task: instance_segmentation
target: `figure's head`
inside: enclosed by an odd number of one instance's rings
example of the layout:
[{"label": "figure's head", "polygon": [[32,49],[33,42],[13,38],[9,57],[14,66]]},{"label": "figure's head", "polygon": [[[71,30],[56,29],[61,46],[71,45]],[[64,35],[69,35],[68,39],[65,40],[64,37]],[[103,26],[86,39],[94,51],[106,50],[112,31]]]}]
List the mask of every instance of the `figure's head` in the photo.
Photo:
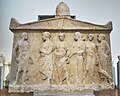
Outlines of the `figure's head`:
[{"label": "figure's head", "polygon": [[120,60],[120,55],[118,55],[118,59]]},{"label": "figure's head", "polygon": [[46,31],[42,34],[42,40],[45,41],[46,41],[46,39],[51,37],[51,36],[50,32]]},{"label": "figure's head", "polygon": [[28,38],[28,34],[25,32],[24,31],[21,35],[21,39],[22,38],[25,40],[29,39]]},{"label": "figure's head", "polygon": [[63,33],[59,33],[59,37],[60,41],[63,41],[65,38],[65,34]]},{"label": "figure's head", "polygon": [[103,34],[99,34],[97,35],[97,39],[100,43],[103,39],[104,41],[106,36]]},{"label": "figure's head", "polygon": [[89,41],[92,41],[94,39],[94,35],[92,34],[88,34],[87,38],[88,38]]},{"label": "figure's head", "polygon": [[77,41],[78,41],[79,38],[82,38],[82,34],[79,32],[75,32],[74,35],[74,40]]}]

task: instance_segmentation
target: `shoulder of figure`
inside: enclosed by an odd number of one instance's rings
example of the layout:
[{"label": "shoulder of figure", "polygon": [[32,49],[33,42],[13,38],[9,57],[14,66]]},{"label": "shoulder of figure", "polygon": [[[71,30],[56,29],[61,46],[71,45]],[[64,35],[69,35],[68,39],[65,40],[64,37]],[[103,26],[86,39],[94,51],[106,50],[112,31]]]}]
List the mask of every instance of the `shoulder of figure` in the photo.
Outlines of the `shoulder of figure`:
[{"label": "shoulder of figure", "polygon": [[107,44],[107,41],[106,40],[102,40],[102,43]]},{"label": "shoulder of figure", "polygon": [[21,42],[21,40],[17,41],[15,45],[19,45]]}]

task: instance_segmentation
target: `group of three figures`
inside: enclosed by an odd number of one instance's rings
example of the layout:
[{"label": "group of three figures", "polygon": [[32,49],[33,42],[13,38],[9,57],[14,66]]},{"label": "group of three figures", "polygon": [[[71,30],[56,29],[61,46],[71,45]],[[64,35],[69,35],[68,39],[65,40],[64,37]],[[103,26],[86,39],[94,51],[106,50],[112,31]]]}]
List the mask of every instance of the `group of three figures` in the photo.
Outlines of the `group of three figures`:
[{"label": "group of three figures", "polygon": [[[60,32],[58,36],[59,40],[55,45],[51,40],[51,34],[47,31],[42,34],[42,44],[39,50],[40,56],[40,66],[39,71],[41,75],[43,80],[50,82],[50,83],[60,85],[66,80],[67,84],[69,84],[72,82],[76,84],[90,83],[94,83],[95,72],[95,68],[98,68],[97,73],[100,74],[100,78],[102,74],[108,81],[112,79],[111,78],[107,72],[105,67],[107,63],[107,59],[109,54],[110,54],[110,49],[108,44],[105,40],[105,35],[101,34],[98,34],[97,40],[98,38],[98,44],[96,44],[93,42],[94,36],[93,34],[88,34],[87,38],[89,39],[87,41],[83,41],[82,34],[79,32],[75,32],[74,35],[74,41],[70,47],[69,43],[65,40],[65,34]],[[15,84],[17,83],[19,76],[21,72],[23,73],[22,78],[22,84],[24,84],[27,79],[27,74],[30,61],[29,50],[29,43],[27,40],[27,33],[22,33],[21,38],[22,36],[22,39],[16,43],[14,50],[15,54],[16,61],[18,62],[18,68],[15,82],[13,83]],[[16,53],[19,48],[19,56],[16,56]],[[71,66],[70,71],[69,68],[66,66],[69,65]]]}]

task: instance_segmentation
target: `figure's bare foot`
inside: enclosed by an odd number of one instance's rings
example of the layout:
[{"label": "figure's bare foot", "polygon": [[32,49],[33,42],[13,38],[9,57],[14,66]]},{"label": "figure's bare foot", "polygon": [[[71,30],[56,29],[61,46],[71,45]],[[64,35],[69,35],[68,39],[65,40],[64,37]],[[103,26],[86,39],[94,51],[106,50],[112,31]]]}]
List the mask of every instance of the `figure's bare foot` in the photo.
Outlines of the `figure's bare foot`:
[{"label": "figure's bare foot", "polygon": [[61,85],[63,83],[61,82],[58,84]]},{"label": "figure's bare foot", "polygon": [[70,85],[70,83],[71,82],[67,81],[67,84]]},{"label": "figure's bare foot", "polygon": [[49,77],[43,76],[43,80],[47,80],[48,78]]}]

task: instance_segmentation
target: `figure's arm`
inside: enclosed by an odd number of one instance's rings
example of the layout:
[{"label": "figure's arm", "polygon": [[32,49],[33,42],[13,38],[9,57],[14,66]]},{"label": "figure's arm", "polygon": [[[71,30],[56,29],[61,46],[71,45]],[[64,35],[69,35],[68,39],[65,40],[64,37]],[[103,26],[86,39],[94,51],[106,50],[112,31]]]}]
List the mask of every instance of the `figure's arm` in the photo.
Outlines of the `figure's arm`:
[{"label": "figure's arm", "polygon": [[77,50],[77,55],[78,53],[81,57],[84,53],[85,51],[86,50],[82,49],[78,51]]},{"label": "figure's arm", "polygon": [[83,56],[85,53],[86,46],[83,44],[79,50],[78,52],[77,50],[77,54],[80,54],[78,55]]},{"label": "figure's arm", "polygon": [[69,45],[65,44],[67,45],[66,48],[66,63],[69,64],[70,63],[70,59],[68,58],[70,58],[70,54]]},{"label": "figure's arm", "polygon": [[66,56],[69,57],[70,53],[69,46],[66,42],[66,47],[65,48],[66,52]]},{"label": "figure's arm", "polygon": [[71,50],[70,57],[69,55],[70,59],[72,56],[76,54],[75,49],[75,47],[73,43]]},{"label": "figure's arm", "polygon": [[14,57],[17,63],[19,62],[19,58],[18,60],[16,53],[17,55],[17,51],[19,47],[19,43],[18,41],[15,45],[13,52]]},{"label": "figure's arm", "polygon": [[52,53],[56,48],[56,47],[54,43],[52,45]]},{"label": "figure's arm", "polygon": [[105,41],[105,46],[106,44],[105,48],[106,47],[105,51],[107,63],[108,62],[110,61],[110,55],[109,57],[110,53],[110,48],[109,44]]},{"label": "figure's arm", "polygon": [[52,53],[53,49],[53,46],[50,45],[45,48],[41,47],[39,50],[39,52],[45,54],[50,55],[48,54]]},{"label": "figure's arm", "polygon": [[95,63],[98,67],[99,61],[99,56],[98,58],[97,48],[98,48],[96,44],[95,47],[95,55],[96,61],[95,59],[96,62]]},{"label": "figure's arm", "polygon": [[53,51],[53,46],[48,46],[47,50],[44,52],[48,55],[51,54]]},{"label": "figure's arm", "polygon": [[109,55],[110,53],[110,47],[107,42],[105,42],[106,44],[106,54]]}]

